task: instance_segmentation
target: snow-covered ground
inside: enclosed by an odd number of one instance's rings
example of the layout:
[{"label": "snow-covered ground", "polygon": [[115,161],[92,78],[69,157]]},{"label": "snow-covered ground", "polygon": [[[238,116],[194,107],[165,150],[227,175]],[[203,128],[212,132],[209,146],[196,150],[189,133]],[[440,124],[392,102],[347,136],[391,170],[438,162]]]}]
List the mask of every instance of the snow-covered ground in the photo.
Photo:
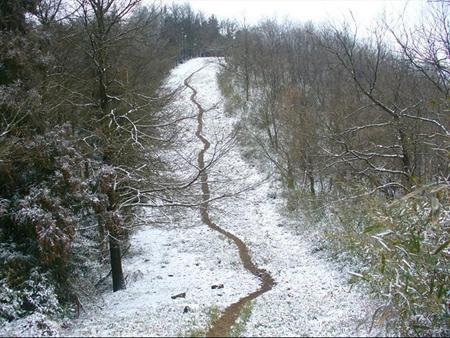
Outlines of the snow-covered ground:
[{"label": "snow-covered ground", "polygon": [[[310,243],[292,230],[294,221],[281,214],[282,200],[275,197],[279,187],[275,179],[266,177],[256,166],[243,159],[237,145],[229,149],[235,119],[224,115],[221,95],[215,80],[219,66],[215,58],[192,59],[173,70],[167,84],[173,89],[192,73],[203,67],[189,82],[198,92],[197,99],[206,110],[203,133],[213,145],[205,158],[211,157],[214,147],[227,150],[209,171],[209,183],[213,196],[252,188],[232,198],[216,200],[211,206],[210,215],[216,224],[240,237],[249,247],[254,260],[260,267],[269,270],[276,283],[275,288],[254,300],[252,313],[243,334],[247,336],[333,336],[368,335],[367,322],[374,310],[374,302],[346,282],[347,276],[334,264],[314,254]],[[99,304],[92,305],[61,334],[80,336],[170,336],[185,335],[208,324],[210,308],[216,307],[222,309],[258,288],[259,280],[243,269],[236,247],[226,238],[201,223],[198,210],[188,208],[181,217],[164,227],[147,226],[141,229],[132,238],[133,255],[124,261],[125,272],[128,276],[127,290],[106,294]],[[185,158],[194,159],[202,145],[195,135],[196,121],[188,118],[185,122],[180,151]],[[195,108],[188,98],[193,93],[186,88],[173,105],[185,114],[195,113]],[[188,165],[179,164],[180,177],[190,170]],[[170,298],[185,292],[185,298]],[[212,289],[217,284],[223,284],[224,288]],[[376,330],[372,330],[371,335],[381,334]]]}]

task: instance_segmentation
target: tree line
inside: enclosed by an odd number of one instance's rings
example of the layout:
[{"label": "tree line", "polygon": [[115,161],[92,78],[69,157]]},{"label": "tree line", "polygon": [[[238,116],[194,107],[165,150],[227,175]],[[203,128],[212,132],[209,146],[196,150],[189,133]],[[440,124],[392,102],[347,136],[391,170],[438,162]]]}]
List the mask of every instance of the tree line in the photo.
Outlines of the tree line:
[{"label": "tree line", "polygon": [[[254,28],[241,30],[227,60],[227,66],[244,88],[241,97],[244,101],[250,122],[265,131],[266,148],[277,154],[271,159],[280,171],[288,186],[306,188],[313,194],[346,188],[348,182],[362,182],[367,188],[380,190],[389,198],[410,192],[412,187],[427,182],[448,180],[448,139],[449,135],[448,96],[448,65],[445,21],[438,22],[442,13],[435,13],[435,27],[423,26],[421,32],[405,32],[402,37],[389,28],[379,29],[370,38],[358,39],[356,26],[332,27],[297,26],[267,21]],[[390,32],[399,44],[394,48],[385,42]]]}]

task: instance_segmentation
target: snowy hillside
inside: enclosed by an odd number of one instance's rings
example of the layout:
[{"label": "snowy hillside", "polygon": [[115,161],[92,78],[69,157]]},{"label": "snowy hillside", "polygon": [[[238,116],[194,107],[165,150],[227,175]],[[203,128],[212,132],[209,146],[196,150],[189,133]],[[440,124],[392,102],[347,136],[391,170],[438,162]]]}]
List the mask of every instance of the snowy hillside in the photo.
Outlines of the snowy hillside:
[{"label": "snowy hillside", "polygon": [[[246,243],[256,264],[270,272],[276,283],[272,290],[262,295],[254,301],[251,314],[242,334],[249,336],[276,336],[321,335],[326,336],[367,335],[367,320],[375,307],[369,298],[354,290],[350,290],[345,274],[332,264],[315,256],[309,244],[289,228],[292,221],[280,215],[281,199],[273,198],[279,188],[274,177],[268,177],[242,158],[238,146],[234,144],[208,171],[212,197],[244,191],[234,197],[217,200],[210,206],[211,217],[218,226],[233,233]],[[72,336],[178,336],[200,331],[208,326],[213,311],[221,310],[258,288],[260,281],[243,268],[236,247],[227,239],[201,222],[198,209],[188,209],[179,222],[163,227],[148,226],[141,229],[132,238],[133,255],[124,262],[128,283],[126,290],[106,294],[99,304],[94,304],[65,330],[60,333]],[[235,119],[224,116],[221,96],[215,80],[219,67],[217,58],[192,59],[173,70],[167,84],[173,88],[183,85],[183,81],[193,73],[190,83],[198,92],[197,99],[205,110],[203,135],[214,145],[223,146],[232,135]],[[202,143],[195,137],[196,123],[194,118],[186,123],[183,154],[198,153]],[[196,108],[190,100],[191,91],[185,87],[174,105],[195,112]],[[212,156],[212,150],[205,154],[206,160]],[[380,334],[374,329],[373,334]]]}]

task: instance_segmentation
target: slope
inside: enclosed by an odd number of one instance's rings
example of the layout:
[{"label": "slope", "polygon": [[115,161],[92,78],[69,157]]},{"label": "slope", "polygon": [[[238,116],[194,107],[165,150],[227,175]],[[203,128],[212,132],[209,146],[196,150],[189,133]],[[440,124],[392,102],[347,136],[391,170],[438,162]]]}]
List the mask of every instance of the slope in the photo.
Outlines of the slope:
[{"label": "slope", "polygon": [[[274,197],[280,188],[276,179],[261,172],[256,165],[245,160],[233,138],[236,119],[224,115],[221,95],[215,80],[219,67],[218,60],[213,58],[192,59],[174,69],[167,83],[169,87],[185,86],[173,107],[181,112],[198,113],[198,108],[191,99],[192,91],[183,84],[189,76],[189,84],[197,92],[196,101],[203,109],[202,134],[212,146],[203,154],[206,163],[214,159],[214,164],[208,168],[208,181],[210,192],[209,215],[217,226],[236,236],[245,243],[255,264],[270,273],[276,282],[273,288],[253,301],[252,312],[242,333],[246,336],[351,336],[368,335],[368,322],[376,304],[358,290],[350,288],[341,269],[313,253],[313,246],[294,231],[296,220],[292,220],[282,214],[282,199]],[[170,217],[171,223],[163,227],[150,226],[140,229],[132,238],[133,255],[124,262],[125,271],[128,276],[128,289],[105,296],[100,304],[92,304],[80,318],[70,324],[64,335],[89,336],[167,336],[186,335],[207,327],[214,309],[222,310],[258,289],[261,281],[244,269],[235,244],[201,222],[199,211],[195,209],[186,209],[181,217]],[[195,158],[204,147],[195,134],[198,126],[196,119],[188,119],[183,129],[179,151],[187,158]],[[180,176],[189,167],[179,164]],[[214,200],[217,196],[229,196],[229,198]],[[379,331],[371,332],[375,335],[383,334]]]}]

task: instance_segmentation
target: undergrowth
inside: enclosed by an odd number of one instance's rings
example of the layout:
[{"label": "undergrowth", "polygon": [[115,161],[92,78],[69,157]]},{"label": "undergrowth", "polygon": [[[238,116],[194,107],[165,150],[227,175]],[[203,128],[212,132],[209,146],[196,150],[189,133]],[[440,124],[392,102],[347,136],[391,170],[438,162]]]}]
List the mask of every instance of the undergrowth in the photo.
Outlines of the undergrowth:
[{"label": "undergrowth", "polygon": [[365,281],[376,295],[382,299],[383,305],[379,307],[373,317],[374,324],[384,323],[399,329],[402,334],[415,336],[419,335],[448,336],[450,332],[449,322],[450,288],[449,270],[450,262],[449,238],[450,222],[450,204],[449,200],[450,186],[444,184],[424,187],[413,192],[388,204],[382,198],[370,196],[348,204],[341,204],[334,210],[338,221],[324,231],[324,235],[332,251],[338,253],[349,252],[352,259],[359,262],[360,268],[352,273],[352,280],[360,279]]},{"label": "undergrowth", "polygon": [[211,306],[208,310],[208,324],[204,327],[200,327],[194,328],[187,332],[186,334],[182,334],[181,336],[186,337],[205,337],[208,331],[220,317],[220,312],[217,306]]},{"label": "undergrowth", "polygon": [[[226,334],[225,336],[230,337],[236,337],[241,336],[250,317],[253,309],[253,305],[252,302],[246,302],[242,307],[240,311],[239,316],[234,324]],[[213,306],[208,309],[208,324],[204,327],[196,328],[192,329],[181,336],[190,337],[205,337],[207,333],[214,324],[219,318],[221,314],[217,306]]]},{"label": "undergrowth", "polygon": [[253,309],[253,305],[251,301],[249,301],[243,305],[238,318],[235,323],[230,330],[227,336],[232,337],[237,337],[241,336],[251,315]]}]

